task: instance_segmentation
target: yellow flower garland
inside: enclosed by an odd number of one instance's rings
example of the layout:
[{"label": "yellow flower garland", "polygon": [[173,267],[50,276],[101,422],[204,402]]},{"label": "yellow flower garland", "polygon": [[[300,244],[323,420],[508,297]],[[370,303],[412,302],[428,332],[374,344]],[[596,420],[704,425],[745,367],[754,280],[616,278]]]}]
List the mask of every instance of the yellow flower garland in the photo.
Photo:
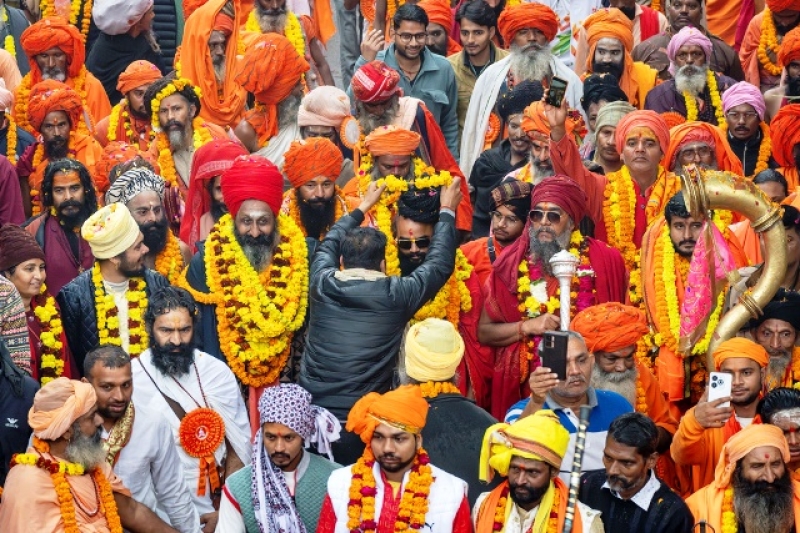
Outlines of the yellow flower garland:
[{"label": "yellow flower garland", "polygon": [[157,256],[155,262],[155,270],[161,274],[172,284],[176,284],[185,266],[182,254],[181,253],[179,241],[172,231],[167,231],[167,240],[164,248]]},{"label": "yellow flower garland", "polygon": [[[768,164],[771,154],[772,146],[771,135],[769,125],[762,120],[759,125],[762,135],[762,139],[754,172],[751,175],[745,176],[749,179],[751,179],[760,172],[769,168]],[[719,127],[723,132],[727,132],[727,123],[725,122]]]},{"label": "yellow flower garland", "polygon": [[77,27],[80,31],[83,37],[84,42],[86,42],[90,26],[93,0],[85,0],[82,11],[81,8],[82,0],[71,0],[69,16],[67,17],[65,13],[57,13],[55,6],[55,2],[50,0],[40,0],[40,6],[41,18],[45,18],[59,15],[68,18],[69,23]]},{"label": "yellow flower garland", "polygon": [[[133,130],[129,112],[129,104],[127,99],[123,99],[120,103],[113,107],[110,115],[107,136],[108,141],[111,142],[118,140],[117,133],[120,120],[122,121],[125,134],[123,141],[138,147],[139,141],[139,135]],[[149,133],[148,145],[152,142],[155,137],[155,133],[152,129]]]},{"label": "yellow flower garland", "polygon": [[[711,104],[714,109],[714,113],[718,126],[726,123],[725,120],[722,103],[715,74],[711,69],[707,69],[707,85],[711,100]],[[699,113],[696,99],[688,91],[684,91],[683,96],[687,112],[686,121],[696,121]]]},{"label": "yellow flower garland", "polygon": [[[290,189],[285,195],[286,201],[282,209],[295,223],[301,231],[304,237],[308,237],[306,229],[301,220],[297,199],[297,193],[294,189]],[[337,184],[334,189],[335,203],[333,225],[343,216],[348,212],[342,191]],[[324,234],[314,237],[320,239],[324,238]],[[324,230],[325,234],[330,228],[330,226]]]},{"label": "yellow flower garland", "polygon": [[234,233],[234,222],[230,214],[225,214],[214,227],[205,245],[204,260],[207,283],[210,291],[207,295],[192,289],[186,279],[185,270],[177,284],[190,291],[199,302],[216,306],[220,346],[234,374],[246,385],[257,387],[271,384],[276,381],[289,356],[293,333],[301,327],[305,319],[308,302],[308,270],[307,247],[302,233],[293,220],[283,213],[278,216],[281,240],[269,266],[263,273],[256,272],[242,250]]},{"label": "yellow flower garland", "polygon": [[[509,488],[507,483],[501,494],[494,512],[493,532],[498,532],[503,531],[505,527],[506,516],[507,516],[506,510]],[[551,482],[551,488],[554,492],[553,502],[548,516],[546,533],[559,533],[558,521],[559,523],[558,508],[561,497],[559,487]]]},{"label": "yellow flower garland", "polygon": [[473,268],[459,247],[456,252],[454,272],[445,284],[437,293],[435,297],[427,302],[421,307],[410,321],[411,325],[429,318],[437,318],[449,321],[454,327],[458,328],[460,315],[461,312],[469,312],[472,308],[472,297],[465,283],[472,273]]},{"label": "yellow flower garland", "polygon": [[[149,347],[148,335],[144,325],[144,313],[147,308],[148,302],[145,277],[128,279],[129,286],[125,296],[128,303],[128,324],[129,346],[128,352],[131,357],[137,357]],[[119,329],[120,326],[118,312],[113,295],[106,293],[103,283],[103,279],[98,261],[94,263],[92,270],[92,280],[94,287],[94,295],[98,335],[98,341],[100,345],[107,344],[122,346]]]},{"label": "yellow flower garland", "polygon": [[769,56],[770,51],[776,58],[780,48],[777,36],[777,30],[773,19],[771,10],[766,6],[763,11],[763,17],[760,28],[761,33],[757,53],[759,61],[765,71],[774,76],[780,75],[783,69],[781,65],[772,61]]},{"label": "yellow flower garland", "polygon": [[738,521],[736,517],[733,502],[733,486],[728,486],[725,490],[723,498],[722,510],[721,533],[737,533],[738,529]]},{"label": "yellow flower garland", "polygon": [[7,147],[6,156],[10,163],[16,165],[18,158],[17,159],[18,130],[12,114],[7,114],[6,117],[8,124],[6,136],[7,136]]},{"label": "yellow flower garland", "polygon": [[[63,326],[54,298],[47,291],[46,285],[42,284],[40,292],[36,297],[36,307],[32,310],[40,326],[40,340],[42,344],[40,367],[40,383],[43,385],[61,376],[63,372],[65,363],[64,356],[64,348],[62,340]],[[46,368],[49,375],[44,375]]]},{"label": "yellow flower garland", "polygon": [[[16,91],[15,95],[14,114],[14,119],[17,125],[35,136],[38,132],[34,130],[28,119],[27,110],[30,94],[32,87],[32,73],[30,72],[23,77]],[[72,89],[79,95],[84,108],[89,109],[85,87],[86,76],[88,72],[85,66],[82,66],[78,75],[73,79]],[[76,127],[73,131],[86,135],[90,134],[89,130],[85,117],[85,113],[81,113],[81,118]],[[69,86],[69,77],[66,82]]]},{"label": "yellow flower garland", "polygon": [[9,33],[4,39],[4,43],[3,47],[14,59],[16,62],[16,48],[14,39],[11,33],[11,29],[9,24],[9,20],[8,7],[4,5],[3,8],[2,21],[4,26]]}]

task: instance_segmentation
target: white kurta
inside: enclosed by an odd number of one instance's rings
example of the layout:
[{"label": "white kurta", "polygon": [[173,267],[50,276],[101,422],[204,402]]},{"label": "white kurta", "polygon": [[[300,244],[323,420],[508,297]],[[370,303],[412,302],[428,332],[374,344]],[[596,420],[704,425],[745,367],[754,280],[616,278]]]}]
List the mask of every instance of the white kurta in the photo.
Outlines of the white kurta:
[{"label": "white kurta", "polygon": [[[292,124],[280,129],[277,135],[271,138],[266,146],[259,149],[255,154],[266,158],[282,170],[284,162],[284,155],[288,150],[292,142],[300,138],[300,129],[295,120]],[[284,183],[288,183],[287,179]]]},{"label": "white kurta", "polygon": [[[162,413],[171,428],[175,445],[183,467],[184,477],[199,515],[214,512],[209,489],[203,497],[197,494],[199,474],[199,459],[189,456],[180,445],[178,433],[180,421],[162,395],[158,389],[174,400],[188,413],[198,407],[196,400],[203,408],[203,396],[193,367],[186,375],[176,378],[181,387],[176,381],[161,374],[152,363],[151,351],[147,350],[132,364],[134,383],[133,401],[137,405],[148,404],[153,409]],[[222,417],[225,425],[225,437],[243,463],[248,464],[251,452],[249,423],[246,409],[235,377],[226,364],[207,353],[195,350],[195,363],[208,405]],[[224,440],[214,454],[218,465],[221,465],[226,453],[226,444]],[[158,386],[157,389],[143,369],[143,364]]]},{"label": "white kurta", "polygon": [[[526,533],[533,525],[538,508],[538,506],[527,512],[515,505],[509,515],[503,530],[504,533]],[[601,518],[601,513],[593,509],[578,501],[577,506],[578,512],[581,518],[582,531],[577,533],[604,533],[604,527]],[[491,493],[485,492],[478,496],[472,511],[472,517],[473,525],[477,524],[477,515],[480,508],[486,498]]]}]

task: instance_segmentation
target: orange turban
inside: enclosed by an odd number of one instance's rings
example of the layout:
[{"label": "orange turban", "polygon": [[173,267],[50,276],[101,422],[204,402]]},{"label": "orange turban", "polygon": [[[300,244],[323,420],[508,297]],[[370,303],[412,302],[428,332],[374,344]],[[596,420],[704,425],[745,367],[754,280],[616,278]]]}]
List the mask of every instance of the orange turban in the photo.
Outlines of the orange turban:
[{"label": "orange turban", "polygon": [[552,41],[558,32],[559,24],[559,19],[557,15],[551,8],[536,2],[524,3],[504,8],[498,19],[498,28],[505,43],[509,46],[518,31],[528,28],[538,29],[545,35],[548,41]]},{"label": "orange turban", "polygon": [[626,52],[630,53],[634,45],[634,41],[632,33],[633,29],[633,23],[621,10],[614,8],[605,8],[597,11],[584,20],[583,25],[586,31],[586,36],[588,44],[591,50],[589,58],[593,57],[593,52],[597,42],[603,38],[612,38],[620,41]]},{"label": "orange turban", "polygon": [[383,423],[410,433],[419,434],[425,425],[428,409],[428,402],[423,398],[419,386],[405,385],[382,395],[374,392],[368,394],[357,401],[350,411],[346,425],[346,430],[358,434],[363,442],[369,445],[374,431],[377,426]]},{"label": "orange turban", "polygon": [[765,349],[760,345],[748,339],[740,337],[735,337],[721,343],[713,352],[716,370],[719,371],[722,363],[726,360],[732,358],[746,358],[751,359],[759,364],[762,368],[766,367],[769,361],[769,355]]},{"label": "orange turban", "polygon": [[184,20],[186,20],[190,17],[192,13],[205,4],[206,0],[184,0],[182,1],[184,16]]},{"label": "orange turban", "polygon": [[214,19],[212,29],[215,31],[219,31],[224,33],[227,35],[232,35],[234,28],[234,23],[233,18],[223,13],[218,13]]},{"label": "orange turban", "polygon": [[717,127],[706,122],[692,121],[681,124],[670,129],[670,142],[664,157],[664,163],[668,170],[671,170],[682,147],[687,144],[695,142],[706,142],[715,152],[715,157],[720,171],[729,171],[739,175],[743,173],[741,162],[732,151],[721,130]]},{"label": "orange turban", "polygon": [[800,1],[796,0],[766,0],[766,5],[770,10],[771,12],[776,13],[789,10],[800,11]]},{"label": "orange turban", "polygon": [[77,77],[85,63],[85,48],[82,35],[75,26],[69,24],[67,20],[61,17],[48,17],[33,24],[24,30],[20,37],[20,42],[28,59],[34,84],[40,80],[41,74],[38,64],[35,59],[36,56],[52,48],[59,48],[68,56],[67,76],[70,78]]},{"label": "orange turban", "polygon": [[28,415],[28,422],[35,436],[41,439],[53,441],[58,439],[66,433],[75,421],[89,412],[96,405],[96,394],[92,385],[76,380],[71,380],[65,377],[60,377],[46,384],[35,394],[32,406]]},{"label": "orange turban", "polygon": [[385,155],[410,156],[414,154],[419,145],[421,138],[418,133],[391,125],[377,128],[365,138],[365,148],[371,153],[373,157],[379,157]]},{"label": "orange turban", "polygon": [[119,75],[118,82],[116,87],[119,92],[124,95],[133,90],[139,87],[152,84],[163,76],[160,71],[154,64],[144,60],[138,60],[133,62]]},{"label": "orange turban", "polygon": [[[528,106],[523,112],[523,119],[521,124],[523,131],[530,135],[535,132],[549,138],[551,129],[547,118],[545,114],[545,105],[543,101],[535,101]],[[573,135],[575,130],[579,125],[569,114],[564,125],[566,130],[567,135]]]},{"label": "orange turban", "polygon": [[752,424],[733,435],[724,446],[715,470],[715,486],[719,489],[724,489],[728,487],[738,462],[756,448],[770,446],[778,449],[787,464],[790,460],[790,453],[787,442],[782,430],[776,426],[769,424]]},{"label": "orange turban", "polygon": [[453,14],[449,2],[445,0],[421,0],[416,4],[426,12],[430,23],[437,24],[444,27],[447,32],[449,33],[453,23]]},{"label": "orange turban", "polygon": [[53,80],[45,80],[35,84],[30,93],[28,108],[28,119],[34,129],[38,131],[47,114],[54,111],[63,111],[67,114],[74,130],[81,119],[83,108],[80,96],[72,89],[64,83]]},{"label": "orange turban", "polygon": [[283,171],[293,188],[297,188],[321,175],[334,181],[339,177],[343,160],[343,156],[339,148],[328,139],[320,137],[314,137],[301,141],[294,141],[285,155]]},{"label": "orange turban", "polygon": [[790,104],[781,108],[773,118],[770,124],[770,128],[772,144],[772,154],[776,161],[781,167],[790,168],[794,168],[795,164],[793,153],[793,149],[796,144],[800,143],[800,104]]},{"label": "orange turban", "polygon": [[650,110],[636,110],[624,116],[619,122],[616,129],[615,138],[617,151],[621,154],[629,133],[635,128],[644,127],[650,130],[659,142],[662,152],[666,153],[669,146],[669,130],[663,117],[659,114]]},{"label": "orange turban", "polygon": [[118,141],[110,141],[103,149],[102,157],[95,163],[93,180],[96,185],[98,192],[105,193],[110,185],[110,176],[111,172],[116,166],[132,160],[137,156],[140,156],[154,167],[157,173],[159,172],[157,163],[153,158],[149,151],[140,151],[138,146]]},{"label": "orange turban", "polygon": [[796,27],[790,31],[783,37],[778,54],[778,63],[785,68],[793,61],[800,59],[800,27]]},{"label": "orange turban", "polygon": [[587,308],[577,314],[572,320],[570,328],[583,336],[589,352],[614,352],[636,344],[649,331],[644,314],[638,308],[621,304],[616,302],[609,302]]}]

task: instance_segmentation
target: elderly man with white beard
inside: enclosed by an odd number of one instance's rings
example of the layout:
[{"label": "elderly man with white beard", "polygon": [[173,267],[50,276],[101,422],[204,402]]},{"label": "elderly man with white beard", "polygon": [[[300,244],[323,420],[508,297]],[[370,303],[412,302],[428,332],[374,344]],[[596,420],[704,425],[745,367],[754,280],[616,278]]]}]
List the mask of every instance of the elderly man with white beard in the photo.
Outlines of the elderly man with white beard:
[{"label": "elderly man with white beard", "polygon": [[672,37],[666,51],[670,61],[670,71],[674,77],[651,90],[646,97],[644,108],[660,113],[674,112],[680,115],[687,121],[703,121],[719,127],[725,122],[721,96],[726,89],[736,83],[734,79],[714,73],[709,66],[713,47],[710,39],[698,29],[686,26]]}]

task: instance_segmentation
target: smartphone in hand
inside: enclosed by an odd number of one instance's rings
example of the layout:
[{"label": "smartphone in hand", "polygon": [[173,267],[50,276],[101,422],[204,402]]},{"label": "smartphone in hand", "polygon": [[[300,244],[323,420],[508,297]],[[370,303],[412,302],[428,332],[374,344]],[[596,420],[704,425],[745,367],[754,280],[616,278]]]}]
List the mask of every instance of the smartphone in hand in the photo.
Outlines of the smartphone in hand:
[{"label": "smartphone in hand", "polygon": [[544,333],[542,339],[541,362],[543,366],[551,369],[551,372],[555,373],[560,381],[566,381],[567,377],[567,350],[569,339],[567,332],[557,331],[549,331]]},{"label": "smartphone in hand", "polygon": [[561,107],[563,100],[565,96],[568,83],[566,80],[554,76],[551,81],[550,84],[547,97],[545,100],[546,104],[556,107]]},{"label": "smartphone in hand", "polygon": [[[728,373],[718,372],[711,372],[709,376],[708,395],[708,401],[711,402],[723,398],[731,396],[732,386],[732,375]],[[730,402],[725,402],[718,407],[730,407]]]}]

